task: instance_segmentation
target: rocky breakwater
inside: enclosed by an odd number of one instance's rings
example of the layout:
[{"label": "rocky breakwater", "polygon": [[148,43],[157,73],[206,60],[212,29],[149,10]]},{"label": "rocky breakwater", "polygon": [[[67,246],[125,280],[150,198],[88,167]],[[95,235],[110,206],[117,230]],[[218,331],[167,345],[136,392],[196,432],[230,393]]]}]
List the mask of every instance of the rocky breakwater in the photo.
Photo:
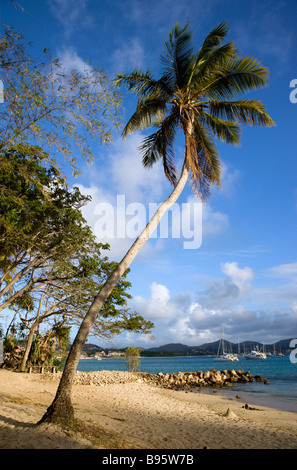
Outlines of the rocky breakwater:
[{"label": "rocky breakwater", "polygon": [[187,390],[199,387],[204,387],[208,386],[217,387],[232,387],[234,383],[240,382],[241,383],[246,383],[256,381],[262,382],[265,384],[270,384],[266,378],[259,376],[253,376],[249,371],[245,372],[241,370],[236,371],[232,369],[228,370],[217,371],[216,369],[212,369],[209,371],[183,372],[173,373],[168,373],[164,374],[160,372],[158,374],[138,373],[144,381],[153,383],[164,388],[176,390]]},{"label": "rocky breakwater", "polygon": [[[99,371],[87,372],[77,371],[74,380],[74,385],[87,385],[102,386],[116,384],[121,384],[140,381],[140,377],[136,374],[126,371],[114,371],[103,370]],[[46,372],[43,374],[38,374],[38,378],[42,378],[52,380],[60,380],[63,373],[59,372],[55,373]]]}]

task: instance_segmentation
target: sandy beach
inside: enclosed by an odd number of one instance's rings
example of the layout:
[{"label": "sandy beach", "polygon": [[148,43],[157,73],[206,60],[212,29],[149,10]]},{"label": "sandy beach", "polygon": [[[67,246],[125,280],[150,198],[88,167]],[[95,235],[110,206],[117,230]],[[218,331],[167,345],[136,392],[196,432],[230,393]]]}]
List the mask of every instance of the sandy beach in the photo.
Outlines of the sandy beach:
[{"label": "sandy beach", "polygon": [[102,385],[73,385],[73,401],[76,417],[81,424],[66,432],[53,425],[35,425],[52,401],[59,381],[40,374],[29,374],[0,370],[0,449],[171,449],[297,449],[297,414],[259,406],[250,406],[246,410],[242,401],[233,396],[231,392],[227,398],[218,392],[201,393],[167,390],[140,381]]}]

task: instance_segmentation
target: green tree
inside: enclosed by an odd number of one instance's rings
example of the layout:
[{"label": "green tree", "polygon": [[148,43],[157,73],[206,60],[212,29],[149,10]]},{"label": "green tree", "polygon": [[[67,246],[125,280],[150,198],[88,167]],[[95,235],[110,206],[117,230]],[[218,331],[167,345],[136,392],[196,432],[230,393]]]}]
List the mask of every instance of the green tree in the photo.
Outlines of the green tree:
[{"label": "green tree", "polygon": [[4,101],[1,105],[0,112],[0,150],[6,150],[12,145],[23,143],[38,144],[49,153],[44,155],[56,169],[57,164],[54,154],[63,155],[77,174],[76,155],[81,154],[92,162],[92,155],[89,143],[89,137],[99,138],[100,142],[105,144],[111,141],[113,128],[119,126],[121,109],[121,100],[119,95],[111,84],[105,72],[97,67],[87,64],[83,73],[76,70],[67,71],[60,60],[52,57],[46,48],[42,51],[34,51],[38,59],[32,56],[29,51],[32,45],[26,42],[23,36],[12,27],[1,27],[0,48],[0,64],[1,78],[4,84]]},{"label": "green tree", "polygon": [[[26,147],[22,145],[8,151],[0,157],[11,165],[12,171],[0,174],[0,311],[7,307],[19,313],[21,322],[29,331],[25,353],[20,368],[24,370],[36,330],[42,324],[53,318],[57,321],[57,317],[71,325],[79,325],[97,293],[117,264],[101,254],[102,249],[106,250],[110,246],[97,243],[93,234],[83,218],[80,209],[89,198],[82,195],[77,188],[71,191],[63,185],[54,168],[45,169],[40,163],[43,159],[43,152],[37,147]],[[93,326],[93,335],[107,339],[125,330],[150,334],[153,324],[144,320],[137,312],[130,312],[127,308],[127,299],[132,297],[127,292],[131,285],[125,278],[130,270],[126,270],[106,301]],[[31,174],[31,183],[24,175]]]},{"label": "green tree", "polygon": [[130,372],[133,372],[139,367],[140,363],[140,350],[135,347],[127,347],[125,351],[125,357],[127,361],[127,367]]},{"label": "green tree", "polygon": [[[18,299],[10,308],[18,311],[22,325],[29,331],[24,352],[20,366],[20,371],[24,371],[30,352],[35,334],[39,327],[54,319],[54,325],[61,323],[75,327],[79,326],[96,293],[104,283],[108,274],[114,270],[115,263],[109,261],[107,257],[101,257],[101,244],[94,243],[92,250],[86,251],[79,261],[70,259],[66,264],[65,260],[62,265],[55,263],[46,277],[50,281],[42,285],[33,292]],[[91,334],[98,339],[108,340],[124,331],[132,331],[145,334],[150,334],[154,324],[146,320],[136,312],[132,312],[126,307],[127,301],[132,296],[127,292],[132,284],[126,280],[129,270],[127,270],[106,301],[99,313],[94,323]]]},{"label": "green tree", "polygon": [[[40,163],[40,158],[45,154],[38,148],[20,146],[15,149],[11,149],[4,154],[0,155],[0,161],[9,162],[12,171],[0,172],[0,311],[8,307],[19,298],[35,291],[42,285],[54,280],[54,276],[48,279],[47,274],[52,273],[58,278],[64,279],[63,273],[51,269],[54,263],[59,262],[61,267],[72,258],[80,258],[81,254],[94,244],[94,236],[83,218],[80,209],[90,199],[82,195],[77,187],[70,191],[58,176],[53,166],[46,170]],[[25,173],[32,175],[30,183],[26,178]],[[27,157],[29,151],[31,157]]]},{"label": "green tree", "polygon": [[[164,214],[179,197],[189,177],[195,193],[204,199],[209,196],[211,186],[215,184],[220,185],[221,163],[214,138],[230,144],[238,144],[240,137],[240,124],[270,126],[274,124],[260,101],[250,99],[236,100],[237,96],[266,85],[268,77],[268,70],[251,57],[238,57],[233,42],[223,43],[227,32],[226,24],[222,23],[210,31],[198,52],[194,53],[192,46],[192,35],[187,26],[181,29],[177,24],[165,44],[165,51],[162,58],[162,76],[157,80],[149,70],[145,72],[136,69],[129,75],[118,75],[117,80],[118,85],[124,84],[139,97],[136,110],[124,128],[124,137],[136,130],[154,127],[155,132],[145,139],[141,148],[144,166],[150,168],[158,159],[162,159],[165,174],[174,187],[172,193],[158,209],[94,299],[80,327],[68,356],[58,390],[53,402],[41,421],[68,419],[74,416],[71,400],[71,389],[81,351],[97,315],[105,301],[116,284],[155,229]],[[183,132],[185,140],[185,150],[183,167],[179,177],[174,163],[174,140],[179,129]]]}]

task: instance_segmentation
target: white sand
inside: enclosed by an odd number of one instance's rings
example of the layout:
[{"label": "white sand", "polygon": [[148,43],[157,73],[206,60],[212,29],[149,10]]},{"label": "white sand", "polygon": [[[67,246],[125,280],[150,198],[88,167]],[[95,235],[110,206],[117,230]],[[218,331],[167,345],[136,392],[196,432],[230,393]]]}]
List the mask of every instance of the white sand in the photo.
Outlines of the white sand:
[{"label": "white sand", "polygon": [[242,409],[243,403],[235,398],[227,399],[216,393],[189,393],[162,389],[145,383],[130,383],[99,386],[89,385],[75,385],[73,391],[73,401],[76,417],[87,425],[84,436],[73,431],[67,434],[55,426],[49,425],[35,426],[53,400],[58,382],[49,380],[39,374],[23,374],[0,370],[0,448],[5,449],[26,448],[53,449],[86,448],[175,449],[201,449],[205,447],[212,449],[297,449],[297,414],[256,406],[257,410]]}]

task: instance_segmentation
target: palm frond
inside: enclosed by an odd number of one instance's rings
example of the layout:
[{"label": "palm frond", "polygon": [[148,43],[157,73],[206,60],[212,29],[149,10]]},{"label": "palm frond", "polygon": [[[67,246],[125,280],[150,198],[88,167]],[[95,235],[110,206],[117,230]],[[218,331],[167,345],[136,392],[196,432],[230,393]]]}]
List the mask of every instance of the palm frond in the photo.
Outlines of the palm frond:
[{"label": "palm frond", "polygon": [[177,23],[174,29],[169,36],[169,40],[165,42],[165,48],[164,55],[161,56],[161,61],[165,72],[163,75],[167,82],[171,84],[171,89],[174,89],[173,84],[178,86],[180,88],[184,86],[186,78],[188,74],[188,66],[191,61],[191,58],[193,54],[193,50],[191,46],[192,34],[188,29],[188,23],[182,30]]},{"label": "palm frond", "polygon": [[214,184],[220,186],[221,174],[221,160],[218,153],[217,148],[208,130],[202,126],[201,122],[196,121],[195,123],[193,136],[195,143],[195,158],[193,158],[193,154],[188,156],[187,161],[188,168],[191,174],[191,178],[192,188],[195,194],[199,196],[203,200],[207,200],[210,194],[211,188]]},{"label": "palm frond", "polygon": [[209,113],[204,112],[203,116],[205,123],[212,131],[215,136],[220,140],[228,144],[237,145],[240,143],[241,132],[241,128],[240,124],[234,121],[221,119]]},{"label": "palm frond", "polygon": [[223,65],[227,58],[235,57],[234,56],[236,52],[234,42],[230,42],[226,44],[219,47],[213,48],[209,53],[202,57],[197,54],[195,61],[193,65],[193,69],[191,74],[189,78],[189,86],[198,89],[202,87],[206,80],[209,80],[209,75],[212,76],[214,67],[218,65]]},{"label": "palm frond", "polygon": [[257,60],[250,57],[246,57],[240,58],[236,57],[226,61],[224,64],[214,68],[213,73],[207,77],[207,81],[203,89],[199,91],[213,101],[219,99],[221,100],[233,98],[237,95],[266,86],[268,81],[269,73],[266,67],[263,67]]},{"label": "palm frond", "polygon": [[165,118],[158,130],[144,139],[142,144],[139,148],[142,154],[142,161],[144,166],[150,168],[162,157],[164,171],[165,175],[171,183],[175,186],[177,182],[177,169],[175,163],[174,140],[178,125],[177,114],[174,112]]},{"label": "palm frond", "polygon": [[165,116],[166,110],[166,101],[159,99],[156,96],[152,95],[143,100],[139,100],[137,106],[136,110],[127,123],[122,133],[123,136],[126,137],[130,134],[136,130],[142,130],[155,124],[161,120]]},{"label": "palm frond", "polygon": [[157,92],[165,94],[170,95],[171,91],[168,87],[165,80],[155,80],[149,69],[145,73],[141,70],[136,69],[129,75],[121,74],[117,74],[113,82],[115,86],[119,87],[123,84],[125,84],[128,91],[132,91],[134,93],[138,96],[143,97]]},{"label": "palm frond", "polygon": [[228,32],[227,26],[227,22],[222,22],[213,28],[208,34],[204,41],[202,46],[198,52],[197,57],[198,60],[200,60],[204,57],[215,47],[219,46],[227,34]]},{"label": "palm frond", "polygon": [[248,100],[228,101],[209,101],[209,112],[214,116],[230,120],[236,120],[240,122],[254,126],[265,126],[270,127],[275,125],[274,121],[271,118],[266,111],[265,107],[261,101],[257,100],[247,99]]},{"label": "palm frond", "polygon": [[176,25],[165,44],[164,53],[161,57],[162,73],[160,80],[155,79],[149,69],[145,72],[137,69],[130,75],[117,75],[116,85],[125,84],[128,90],[134,92],[139,98],[136,110],[127,123],[123,132],[124,136],[136,130],[153,127],[157,130],[145,138],[140,148],[144,167],[150,167],[161,158],[163,162],[164,172],[169,181],[175,185],[177,181],[177,171],[175,165],[174,141],[178,127],[185,133],[185,162],[190,173],[193,191],[205,200],[209,197],[211,187],[215,184],[220,185],[221,169],[221,161],[214,141],[215,137],[229,144],[236,144],[240,143],[241,124],[272,126],[274,122],[267,113],[263,104],[256,100],[239,100],[238,95],[267,85],[269,73],[255,58],[238,56],[233,42],[223,43],[227,33],[227,23],[223,22],[210,31],[197,54],[192,53],[192,34],[188,29],[188,24],[183,28]]}]

